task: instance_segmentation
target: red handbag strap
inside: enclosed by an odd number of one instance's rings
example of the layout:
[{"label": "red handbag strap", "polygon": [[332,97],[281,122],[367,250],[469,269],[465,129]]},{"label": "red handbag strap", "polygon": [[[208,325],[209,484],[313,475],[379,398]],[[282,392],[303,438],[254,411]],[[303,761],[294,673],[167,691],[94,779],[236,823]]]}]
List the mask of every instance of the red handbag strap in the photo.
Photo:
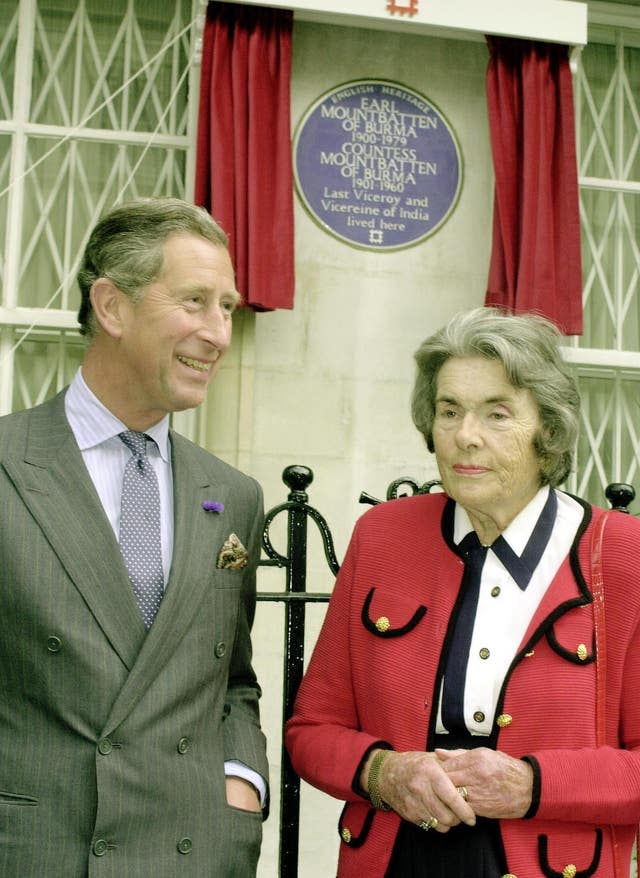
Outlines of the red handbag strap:
[{"label": "red handbag strap", "polygon": [[604,582],[602,564],[602,550],[605,526],[609,515],[605,512],[594,522],[591,545],[591,586],[593,597],[593,604],[596,656],[596,738],[597,746],[603,746],[606,742],[606,638],[605,625]]},{"label": "red handbag strap", "polygon": [[[610,514],[605,512],[595,522],[592,534],[591,551],[591,584],[594,606],[594,620],[596,651],[596,733],[597,746],[604,746],[606,742],[606,640],[605,623],[604,580],[602,562],[602,551],[605,526]],[[628,874],[629,865],[620,862],[619,849],[615,841],[615,827],[611,827],[614,852],[614,870],[616,876],[624,876]]]}]

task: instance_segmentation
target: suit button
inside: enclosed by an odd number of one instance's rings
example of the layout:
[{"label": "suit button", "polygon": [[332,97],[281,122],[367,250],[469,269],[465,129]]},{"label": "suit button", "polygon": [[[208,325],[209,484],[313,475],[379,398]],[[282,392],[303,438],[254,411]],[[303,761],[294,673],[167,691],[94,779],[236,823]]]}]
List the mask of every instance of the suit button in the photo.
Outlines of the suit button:
[{"label": "suit button", "polygon": [[341,831],[341,836],[343,841],[347,844],[351,843],[352,837],[351,831],[347,827],[343,827]]},{"label": "suit button", "polygon": [[484,722],[485,718],[485,714],[481,711],[477,711],[473,713],[473,718],[476,723],[480,723]]},{"label": "suit button", "polygon": [[52,653],[56,653],[60,651],[62,647],[62,643],[60,639],[56,636],[49,636],[47,639],[47,649]]},{"label": "suit button", "polygon": [[177,849],[179,853],[183,854],[187,854],[191,853],[193,845],[191,839],[187,837],[180,839],[177,845]]},{"label": "suit button", "polygon": [[190,746],[190,741],[188,737],[183,737],[178,741],[177,749],[180,754],[185,754],[189,750]]},{"label": "suit button", "polygon": [[94,842],[93,847],[93,852],[95,856],[100,857],[104,856],[107,852],[108,848],[108,842],[104,839],[99,839]]},{"label": "suit button", "polygon": [[221,658],[225,655],[226,651],[226,643],[220,640],[215,646],[214,652],[217,658]]},{"label": "suit button", "polygon": [[106,738],[99,741],[98,746],[98,750],[101,755],[106,755],[110,754],[113,748],[112,742],[107,738]]}]

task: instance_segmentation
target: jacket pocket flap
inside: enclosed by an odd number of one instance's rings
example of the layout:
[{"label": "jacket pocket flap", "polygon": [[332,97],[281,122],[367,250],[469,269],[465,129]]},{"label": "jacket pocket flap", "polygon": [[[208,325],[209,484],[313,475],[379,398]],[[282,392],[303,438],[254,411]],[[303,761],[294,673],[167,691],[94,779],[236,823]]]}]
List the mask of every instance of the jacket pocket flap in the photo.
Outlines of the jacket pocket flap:
[{"label": "jacket pocket flap", "polygon": [[401,636],[407,633],[417,626],[427,612],[427,608],[421,604],[396,593],[372,587],[368,593],[362,608],[361,619],[365,628],[377,637],[388,638]]},{"label": "jacket pocket flap", "polygon": [[575,609],[556,620],[547,632],[546,636],[550,646],[557,654],[566,660],[580,665],[592,663],[595,659],[595,637],[593,623],[593,617],[590,604]]},{"label": "jacket pocket flap", "polygon": [[365,842],[370,830],[376,810],[373,806],[364,802],[347,802],[344,807],[340,816],[338,824],[339,833],[342,842],[353,848],[359,847]]}]

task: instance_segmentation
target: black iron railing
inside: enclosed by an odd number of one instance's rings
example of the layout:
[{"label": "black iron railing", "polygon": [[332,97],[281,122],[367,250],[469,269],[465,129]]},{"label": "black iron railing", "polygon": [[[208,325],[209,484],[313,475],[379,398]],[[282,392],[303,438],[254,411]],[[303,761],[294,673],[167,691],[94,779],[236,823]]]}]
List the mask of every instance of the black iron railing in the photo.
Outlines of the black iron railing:
[{"label": "black iron railing", "polygon": [[[307,564],[307,519],[313,520],[319,529],[328,566],[333,575],[337,575],[340,565],[336,557],[332,535],[324,517],[308,503],[307,489],[313,480],[313,470],[300,464],[285,467],[281,478],[289,490],[287,501],[271,509],[266,515],[263,533],[263,548],[266,555],[260,562],[260,566],[275,566],[286,570],[285,590],[281,592],[258,592],[257,599],[261,602],[279,602],[285,604],[285,623],[283,665],[283,727],[292,714],[295,697],[302,678],[304,665],[305,611],[307,603],[327,603],[331,593],[306,592]],[[292,766],[283,742],[281,756],[279,878],[298,878],[300,792],[300,781]],[[401,478],[390,482],[385,499],[390,500],[403,496],[428,493],[441,484],[438,480],[429,481],[421,485],[411,478]],[[613,509],[626,512],[635,495],[634,489],[627,483],[611,483],[604,492]],[[275,519],[283,513],[287,514],[287,555],[280,554],[272,545],[270,530]],[[362,491],[359,502],[375,506],[382,501]]]},{"label": "black iron railing", "polygon": [[[304,657],[305,614],[307,602],[328,602],[330,593],[310,593],[306,591],[307,543],[307,524],[309,517],[318,525],[322,539],[326,558],[331,571],[335,576],[339,569],[331,534],[324,518],[315,508],[309,505],[306,490],[313,479],[313,473],[308,467],[295,465],[285,468],[282,478],[290,490],[287,501],[271,509],[266,515],[263,536],[263,548],[268,557],[260,562],[261,566],[277,566],[286,570],[285,592],[260,592],[257,600],[283,602],[285,606],[285,632],[283,666],[283,726],[291,716],[296,693],[303,675]],[[280,827],[279,871],[280,878],[293,878],[297,877],[300,794],[300,781],[293,769],[283,741],[281,754]],[[282,513],[287,513],[287,556],[276,551],[271,543],[270,530],[272,523]]]}]

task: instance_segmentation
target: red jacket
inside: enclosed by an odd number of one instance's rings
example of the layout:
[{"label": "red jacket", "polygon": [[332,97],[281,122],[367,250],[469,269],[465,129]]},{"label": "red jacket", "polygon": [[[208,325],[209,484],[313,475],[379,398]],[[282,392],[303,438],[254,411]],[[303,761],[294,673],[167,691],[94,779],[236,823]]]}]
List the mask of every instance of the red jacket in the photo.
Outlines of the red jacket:
[{"label": "red jacket", "polygon": [[[510,878],[560,878],[572,864],[581,878],[628,878],[631,847],[640,812],[640,522],[628,514],[612,513],[607,524],[603,556],[605,589],[607,660],[607,747],[596,748],[594,630],[590,576],[591,518],[603,512],[585,505],[585,516],[571,551],[538,607],[505,681],[497,707],[491,745],[515,757],[532,756],[539,766],[540,793],[534,818],[499,821]],[[286,733],[287,745],[296,771],[308,782],[346,803],[339,822],[341,839],[338,876],[375,878],[385,873],[401,818],[393,812],[375,811],[353,784],[363,757],[375,742],[386,741],[399,751],[424,749],[435,723],[434,691],[440,655],[461,579],[463,564],[442,536],[441,522],[446,496],[440,494],[399,499],[373,508],[358,521]],[[375,622],[384,616],[389,620],[388,630],[378,630]]]}]

